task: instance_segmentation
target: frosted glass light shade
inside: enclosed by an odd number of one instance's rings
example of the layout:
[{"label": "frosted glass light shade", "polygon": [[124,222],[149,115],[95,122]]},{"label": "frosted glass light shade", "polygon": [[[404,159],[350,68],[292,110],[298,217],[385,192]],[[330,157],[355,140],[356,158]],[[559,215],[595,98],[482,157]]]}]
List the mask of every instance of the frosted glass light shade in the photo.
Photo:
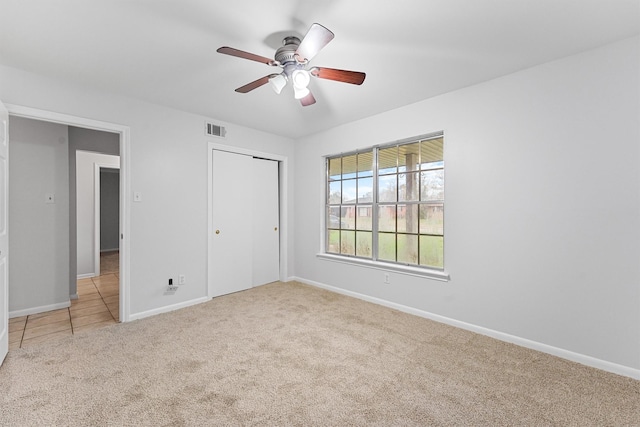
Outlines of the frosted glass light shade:
[{"label": "frosted glass light shade", "polygon": [[294,98],[297,99],[301,99],[307,96],[310,92],[308,88],[304,87],[299,87],[295,85],[294,86]]},{"label": "frosted glass light shade", "polygon": [[280,94],[282,90],[286,85],[287,84],[287,80],[285,76],[281,74],[279,74],[275,76],[270,78],[269,81],[270,82],[273,89],[277,94]]},{"label": "frosted glass light shade", "polygon": [[310,76],[308,71],[304,70],[294,70],[291,76],[293,81],[294,87],[301,88],[306,88],[308,85],[310,81]]}]

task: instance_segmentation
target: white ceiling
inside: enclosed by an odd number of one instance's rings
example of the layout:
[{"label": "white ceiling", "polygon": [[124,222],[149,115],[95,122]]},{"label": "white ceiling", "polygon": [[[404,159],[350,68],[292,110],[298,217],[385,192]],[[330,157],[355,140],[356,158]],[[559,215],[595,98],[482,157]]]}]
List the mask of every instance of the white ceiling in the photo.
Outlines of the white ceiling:
[{"label": "white ceiling", "polygon": [[[602,45],[640,33],[640,0],[397,0],[393,1],[349,0],[238,0],[221,2],[209,0],[0,0],[0,64],[72,81],[81,85],[124,95],[293,138],[303,136]],[[336,38],[313,59],[312,65],[367,72],[367,77],[362,87],[314,78],[310,86],[318,103],[303,108],[288,90],[277,96],[268,85],[242,95],[233,89],[273,72],[274,68],[255,62],[216,53],[218,46],[229,46],[271,58],[285,33],[304,35],[308,27],[316,21],[333,31]]]}]

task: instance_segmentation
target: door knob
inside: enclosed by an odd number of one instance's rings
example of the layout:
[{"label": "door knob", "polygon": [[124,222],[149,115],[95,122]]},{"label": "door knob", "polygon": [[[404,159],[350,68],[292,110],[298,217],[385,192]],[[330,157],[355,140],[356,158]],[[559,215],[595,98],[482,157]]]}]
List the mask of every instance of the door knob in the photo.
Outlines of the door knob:
[{"label": "door knob", "polygon": [[219,229],[215,231],[215,234],[220,234],[220,230]]},{"label": "door knob", "polygon": [[275,226],[274,231],[277,231],[279,229],[276,227]]}]

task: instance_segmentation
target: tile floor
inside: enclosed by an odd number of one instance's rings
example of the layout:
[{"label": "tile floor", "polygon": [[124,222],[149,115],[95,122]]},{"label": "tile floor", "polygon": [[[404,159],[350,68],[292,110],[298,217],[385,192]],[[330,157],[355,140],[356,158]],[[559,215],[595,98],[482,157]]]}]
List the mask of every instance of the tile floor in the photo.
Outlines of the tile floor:
[{"label": "tile floor", "polygon": [[107,273],[97,277],[78,280],[77,284],[78,300],[71,300],[71,306],[67,308],[9,319],[9,349],[15,349],[60,338],[117,323],[119,319],[119,281],[117,273]]}]

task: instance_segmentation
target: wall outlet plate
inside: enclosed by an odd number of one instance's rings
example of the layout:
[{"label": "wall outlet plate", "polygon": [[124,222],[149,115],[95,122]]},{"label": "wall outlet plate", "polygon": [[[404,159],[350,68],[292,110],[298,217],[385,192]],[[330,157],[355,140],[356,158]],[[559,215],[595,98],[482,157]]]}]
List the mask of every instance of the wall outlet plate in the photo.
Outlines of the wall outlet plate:
[{"label": "wall outlet plate", "polygon": [[174,295],[178,289],[178,286],[174,285],[168,285],[165,290],[164,295]]}]

